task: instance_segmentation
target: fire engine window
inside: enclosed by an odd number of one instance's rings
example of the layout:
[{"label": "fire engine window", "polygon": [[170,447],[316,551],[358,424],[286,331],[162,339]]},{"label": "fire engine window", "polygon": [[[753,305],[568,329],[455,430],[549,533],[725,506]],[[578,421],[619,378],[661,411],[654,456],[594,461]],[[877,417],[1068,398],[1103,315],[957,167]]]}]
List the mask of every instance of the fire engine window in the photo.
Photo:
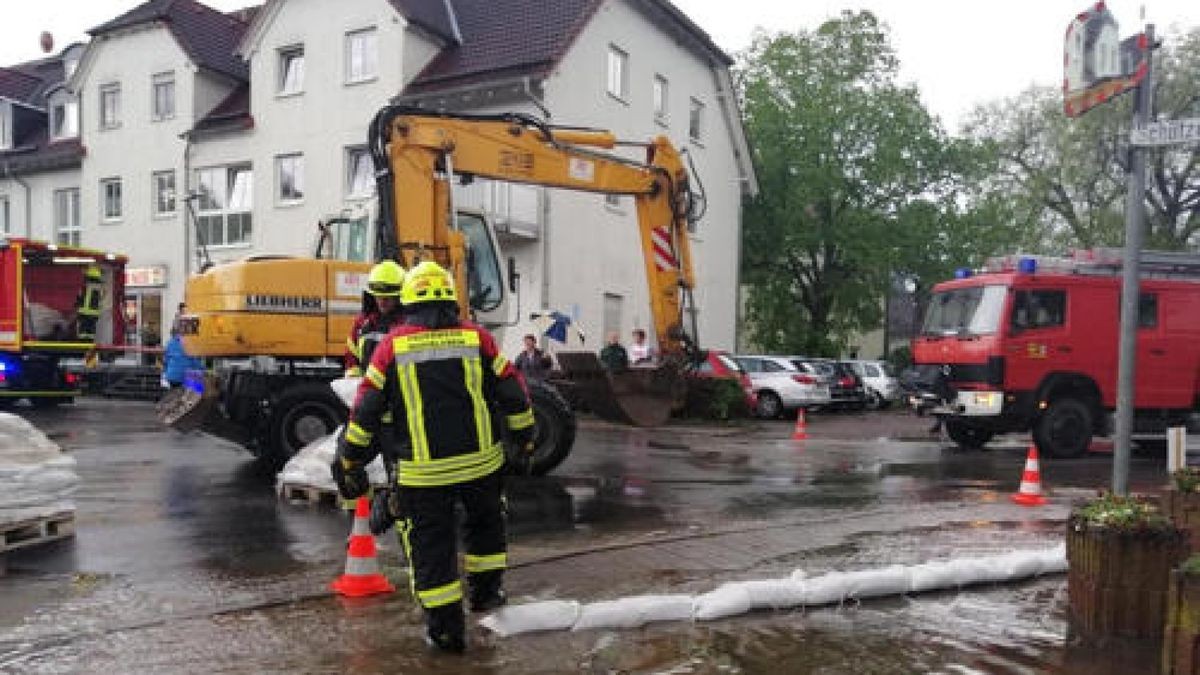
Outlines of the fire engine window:
[{"label": "fire engine window", "polygon": [[[1138,328],[1153,328],[1157,327],[1158,310],[1157,299],[1157,294],[1144,294],[1139,294],[1138,303]],[[1118,317],[1121,313],[1120,298],[1118,295]]]},{"label": "fire engine window", "polygon": [[1061,326],[1065,323],[1066,303],[1066,292],[1059,290],[1037,290],[1035,291],[1018,291],[1015,296],[1011,324],[1014,329],[1034,329]]}]

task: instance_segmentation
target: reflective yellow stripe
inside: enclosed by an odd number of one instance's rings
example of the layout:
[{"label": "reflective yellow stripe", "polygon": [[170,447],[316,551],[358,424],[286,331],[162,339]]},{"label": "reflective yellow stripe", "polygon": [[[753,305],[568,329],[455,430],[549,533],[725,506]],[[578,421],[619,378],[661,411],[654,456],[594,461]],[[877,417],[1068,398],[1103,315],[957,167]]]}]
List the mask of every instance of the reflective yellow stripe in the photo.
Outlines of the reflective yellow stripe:
[{"label": "reflective yellow stripe", "polygon": [[461,581],[456,580],[445,585],[432,589],[417,591],[418,600],[423,607],[428,608],[434,608],[447,605],[462,600],[462,586]]},{"label": "reflective yellow stripe", "polygon": [[423,405],[417,380],[415,366],[397,366],[397,374],[406,411],[410,440],[412,447],[414,462],[428,461],[430,455],[423,417]]},{"label": "reflective yellow stripe", "polygon": [[498,355],[493,359],[492,366],[493,371],[497,377],[501,377],[509,365],[509,360],[502,355]]},{"label": "reflective yellow stripe", "polygon": [[532,409],[528,409],[523,412],[507,416],[506,421],[510,430],[521,430],[533,426],[535,422],[534,414]]},{"label": "reflective yellow stripe", "polygon": [[472,399],[478,442],[482,447],[492,443],[490,412],[483,397],[483,374],[481,358],[476,357],[463,360],[465,386]]},{"label": "reflective yellow stripe", "polygon": [[466,573],[476,573],[497,570],[501,570],[507,568],[507,555],[504,551],[500,553],[485,555],[477,555],[466,554],[464,559]]},{"label": "reflective yellow stripe", "polygon": [[[503,465],[504,457],[500,447],[496,447],[483,453],[472,453],[466,457],[476,461],[458,468],[445,464],[441,464],[444,460],[422,463],[401,461],[398,472],[399,476],[398,481],[400,485],[412,487],[433,487],[463,483],[492,474]],[[456,461],[464,457],[455,457]]]},{"label": "reflective yellow stripe", "polygon": [[352,366],[346,370],[344,376],[348,378],[362,377],[363,374],[361,370],[358,366]]},{"label": "reflective yellow stripe", "polygon": [[356,422],[351,421],[347,427],[345,436],[348,443],[364,447],[370,445],[373,434],[368,432]]},{"label": "reflective yellow stripe", "polygon": [[417,591],[415,585],[415,573],[412,562],[413,558],[411,550],[410,535],[412,528],[412,523],[411,519],[406,518],[396,523],[396,528],[400,538],[404,551],[405,559],[408,563],[410,591],[415,600],[417,597]]},{"label": "reflective yellow stripe", "polygon": [[365,376],[377,390],[383,390],[386,380],[386,376],[373,365],[370,365],[366,371]]},{"label": "reflective yellow stripe", "polygon": [[356,356],[359,356],[357,349],[357,345],[352,337],[347,337],[346,344],[348,350]]}]

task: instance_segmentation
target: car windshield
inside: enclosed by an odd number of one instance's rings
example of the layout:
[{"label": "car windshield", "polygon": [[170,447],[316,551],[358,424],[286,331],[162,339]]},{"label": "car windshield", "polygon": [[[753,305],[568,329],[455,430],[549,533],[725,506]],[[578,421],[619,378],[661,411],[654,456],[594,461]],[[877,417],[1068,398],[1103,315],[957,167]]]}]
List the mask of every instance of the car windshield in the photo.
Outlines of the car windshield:
[{"label": "car windshield", "polygon": [[925,336],[941,336],[954,335],[965,336],[994,334],[998,329],[1007,289],[1000,284],[956,289],[935,293],[931,299],[921,333]]}]

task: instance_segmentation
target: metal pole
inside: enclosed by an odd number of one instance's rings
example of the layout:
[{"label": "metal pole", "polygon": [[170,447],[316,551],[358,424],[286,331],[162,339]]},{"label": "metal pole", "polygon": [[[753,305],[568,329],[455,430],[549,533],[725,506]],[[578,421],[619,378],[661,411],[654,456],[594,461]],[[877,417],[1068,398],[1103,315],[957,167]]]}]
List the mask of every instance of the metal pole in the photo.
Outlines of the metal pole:
[{"label": "metal pole", "polygon": [[[1144,237],[1143,217],[1144,213],[1145,150],[1131,143],[1129,147],[1128,187],[1126,206],[1125,248],[1122,281],[1118,380],[1116,406],[1114,459],[1112,488],[1114,493],[1121,496],[1127,495],[1135,399],[1135,385],[1139,282],[1139,259]],[[1151,113],[1154,25],[1149,23],[1145,30],[1148,67],[1146,75],[1137,88],[1133,122],[1134,127],[1146,124]]]}]

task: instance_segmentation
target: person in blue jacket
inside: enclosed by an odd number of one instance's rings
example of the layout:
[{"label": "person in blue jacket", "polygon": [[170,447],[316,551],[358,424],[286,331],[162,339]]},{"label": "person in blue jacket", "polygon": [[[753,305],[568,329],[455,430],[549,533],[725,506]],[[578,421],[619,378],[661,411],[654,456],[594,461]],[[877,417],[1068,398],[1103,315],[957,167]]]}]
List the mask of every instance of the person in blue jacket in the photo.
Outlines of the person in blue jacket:
[{"label": "person in blue jacket", "polygon": [[174,389],[182,386],[188,370],[203,369],[203,364],[200,358],[189,356],[185,351],[178,328],[172,328],[170,339],[164,350],[164,363],[163,378],[169,388]]}]

